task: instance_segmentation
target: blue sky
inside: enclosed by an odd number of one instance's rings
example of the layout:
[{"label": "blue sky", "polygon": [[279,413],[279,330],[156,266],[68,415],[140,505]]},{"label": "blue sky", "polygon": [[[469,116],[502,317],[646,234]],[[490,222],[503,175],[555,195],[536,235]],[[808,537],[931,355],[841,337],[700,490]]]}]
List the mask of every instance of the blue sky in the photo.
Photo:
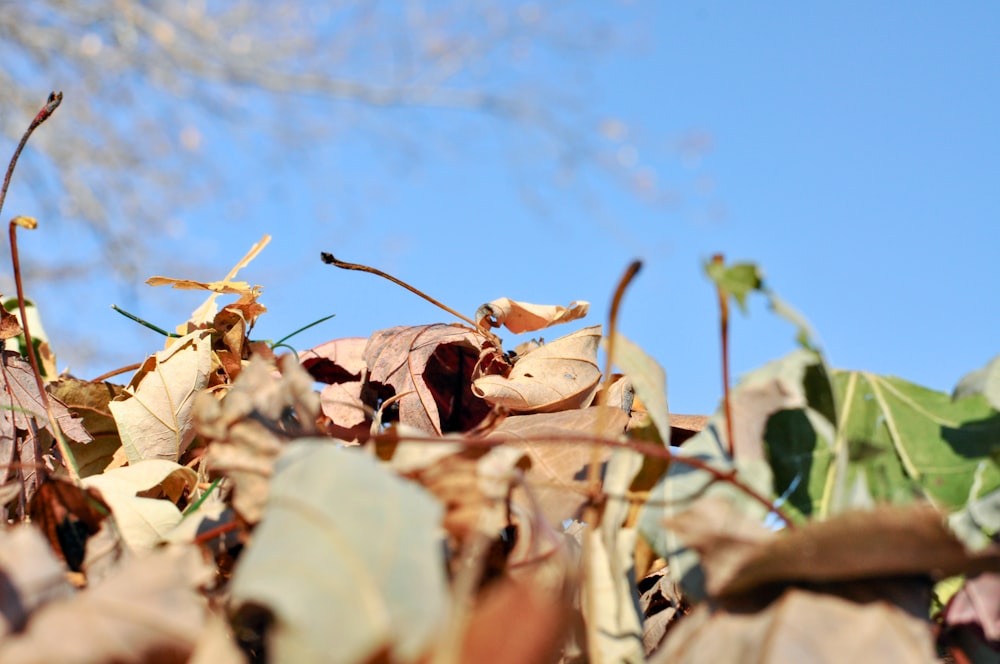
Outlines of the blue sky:
[{"label": "blue sky", "polygon": [[[275,238],[242,277],[265,287],[259,336],[275,338],[330,312],[337,317],[295,339],[301,348],[343,336],[363,336],[392,325],[450,322],[446,314],[372,275],[338,271],[319,262],[320,250],[385,269],[467,314],[497,296],[555,305],[589,299],[593,310],[585,322],[548,330],[549,340],[586,324],[603,323],[614,286],[630,260],[640,257],[645,266],[625,298],[620,329],[657,359],[667,371],[669,402],[674,412],[713,412],[721,392],[716,300],[700,264],[715,252],[762,265],[770,287],[810,319],[833,366],[893,374],[946,392],[965,374],[1000,352],[996,266],[1000,260],[1000,8],[992,3],[835,4],[690,2],[645,4],[633,14],[634,42],[587,69],[581,90],[592,117],[622,120],[630,131],[613,139],[615,157],[634,169],[648,169],[673,198],[653,204],[594,169],[584,169],[567,185],[534,179],[531,138],[512,144],[506,131],[493,138],[489,123],[457,122],[476,136],[425,149],[412,163],[361,139],[343,138],[328,148],[298,155],[276,170],[245,150],[246,137],[217,124],[208,134],[210,148],[226,157],[242,186],[182,213],[183,236],[164,240],[165,251],[188,252],[205,264],[204,273],[168,276],[217,279],[265,232]],[[81,317],[87,333],[119,348],[125,364],[159,348],[162,341],[109,310],[113,300],[166,327],[202,299],[179,291],[147,296],[143,287],[123,302],[120,289],[94,290]],[[736,376],[794,348],[794,331],[754,299],[749,317],[736,316],[732,328],[732,368]],[[77,372],[96,375],[110,366],[85,366]],[[542,55],[530,66],[559,68]],[[447,128],[454,119],[444,112],[433,120]],[[392,121],[409,122],[413,116],[400,112]],[[531,188],[545,204],[525,199]],[[147,276],[164,273],[154,261]]]}]

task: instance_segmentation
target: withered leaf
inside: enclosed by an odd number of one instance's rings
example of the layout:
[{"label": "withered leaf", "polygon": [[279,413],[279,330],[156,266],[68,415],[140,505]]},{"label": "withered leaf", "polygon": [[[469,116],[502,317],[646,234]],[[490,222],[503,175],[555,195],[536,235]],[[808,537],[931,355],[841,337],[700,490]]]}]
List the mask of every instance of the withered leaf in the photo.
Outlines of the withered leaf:
[{"label": "withered leaf", "polygon": [[393,327],[374,333],[367,344],[363,357],[369,370],[368,385],[376,391],[379,400],[399,396],[399,422],[433,434],[470,429],[483,419],[490,408],[474,395],[470,385],[472,373],[478,361],[482,348],[480,337],[468,328],[456,325],[433,324],[409,327]]},{"label": "withered leaf", "polygon": [[[593,457],[593,447],[580,440],[581,436],[601,436],[616,437],[624,431],[629,416],[619,409],[605,406],[577,410],[506,417],[487,437],[507,440],[510,446],[523,451],[530,458],[531,466],[525,476],[525,488],[532,493],[532,500],[525,500],[518,492],[514,497],[526,505],[537,504],[551,524],[559,524],[564,520],[578,517],[581,509],[588,501],[587,486],[588,469]],[[599,448],[598,460],[603,464],[610,455],[609,448]]]},{"label": "withered leaf", "polygon": [[151,662],[186,662],[205,623],[207,605],[197,590],[211,580],[214,571],[204,561],[200,550],[194,546],[171,546],[128,560],[112,575],[66,600],[47,604],[33,614],[26,631],[0,642],[0,660],[7,664],[47,662],[76,663],[118,662],[122,664]]},{"label": "withered leaf", "polygon": [[56,478],[49,478],[41,486],[30,501],[29,512],[32,522],[38,526],[48,539],[52,549],[65,560],[70,570],[79,571],[85,559],[87,542],[93,536],[98,533],[110,510],[98,492],[78,486],[70,482]]},{"label": "withered leaf", "polygon": [[291,355],[281,359],[282,375],[275,377],[272,364],[255,354],[221,402],[212,394],[204,392],[196,399],[194,415],[197,431],[211,441],[207,455],[207,462],[211,472],[224,474],[232,480],[234,487],[233,507],[249,524],[259,521],[267,496],[268,486],[274,462],[284,445],[282,432],[294,435],[314,433],[320,398],[312,389],[312,379]]},{"label": "withered leaf", "polygon": [[519,413],[552,412],[586,407],[591,401],[598,387],[601,375],[597,362],[597,352],[601,335],[600,326],[592,326],[562,337],[531,351],[518,359],[508,376],[488,375],[477,378],[472,385],[473,393],[492,405],[500,406]]},{"label": "withered leaf", "polygon": [[853,579],[919,575],[941,578],[961,573],[1000,570],[1000,550],[994,548],[975,553],[969,552],[947,528],[940,513],[926,505],[897,506],[881,505],[870,511],[849,511],[820,522],[810,522],[791,530],[774,534],[741,514],[724,498],[707,498],[696,502],[691,509],[666,522],[683,541],[700,553],[706,573],[708,593],[715,597],[744,593],[767,584],[801,582],[834,582]]},{"label": "withered leaf", "polygon": [[121,441],[116,424],[109,408],[109,402],[122,393],[123,387],[106,382],[98,383],[67,377],[49,384],[48,390],[67,405],[71,413],[77,416],[85,430],[94,438],[91,442],[83,444],[70,441],[70,447],[76,459],[80,476],[85,477],[102,472],[109,464],[116,450],[121,447]]},{"label": "withered leaf", "polygon": [[916,664],[937,664],[929,623],[885,601],[860,604],[838,597],[789,587],[780,598],[761,611],[713,611],[704,602],[670,631],[663,646],[651,660],[649,664],[700,664],[704,662],[756,662],[762,664],[797,662],[832,664],[844,662],[904,662]]},{"label": "withered leaf", "polygon": [[540,305],[514,301],[508,298],[500,298],[480,306],[476,313],[476,320],[481,328],[504,326],[515,334],[534,331],[583,318],[589,312],[589,303],[584,301],[574,301],[567,307],[556,305]]},{"label": "withered leaf", "polygon": [[195,434],[191,415],[195,395],[207,385],[212,362],[210,332],[199,330],[177,339],[170,347],[148,358],[122,393],[108,404],[117,424],[128,459],[133,463],[142,459],[155,458],[177,461],[193,440]]},{"label": "withered leaf", "polygon": [[8,311],[4,307],[0,307],[0,340],[5,340],[17,337],[23,333],[18,316]]},{"label": "withered leaf", "polygon": [[327,432],[335,437],[348,441],[366,438],[368,417],[362,396],[363,378],[367,368],[364,359],[364,351],[369,339],[363,338],[346,338],[330,341],[299,354],[300,362],[316,380],[327,384],[320,393],[321,410],[330,422]]},{"label": "withered leaf", "polygon": [[0,583],[4,589],[0,596],[0,643],[12,633],[22,630],[32,612],[49,601],[73,596],[73,586],[65,579],[65,568],[54,555],[47,541],[38,528],[28,525],[22,525],[6,530],[0,530]]}]

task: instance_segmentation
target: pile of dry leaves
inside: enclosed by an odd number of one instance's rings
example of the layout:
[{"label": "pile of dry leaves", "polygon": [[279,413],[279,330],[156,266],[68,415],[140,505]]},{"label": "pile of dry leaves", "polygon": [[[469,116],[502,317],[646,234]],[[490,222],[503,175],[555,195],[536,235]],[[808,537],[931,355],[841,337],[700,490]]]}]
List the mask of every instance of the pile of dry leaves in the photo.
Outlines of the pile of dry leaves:
[{"label": "pile of dry leaves", "polygon": [[[206,284],[155,277],[150,283],[212,292],[163,349],[145,360],[126,386],[61,377],[39,391],[30,365],[15,352],[4,353],[0,492],[9,525],[0,532],[0,662],[504,662],[935,661],[946,651],[973,658],[987,655],[998,641],[997,551],[986,545],[973,553],[947,529],[940,511],[920,501],[785,523],[766,463],[765,433],[771,414],[799,407],[785,382],[757,383],[733,395],[734,447],[742,463],[728,466],[703,446],[726,437],[718,418],[670,415],[662,369],[624,338],[590,325],[555,339],[506,349],[493,331],[532,332],[583,318],[589,305],[539,306],[503,299],[484,304],[469,323],[398,327],[278,356],[268,343],[250,341],[262,289],[233,279],[266,242],[266,237],[223,281]],[[967,574],[968,581],[933,621],[930,595],[936,580]],[[601,344],[624,374],[609,374],[597,365]],[[681,483],[697,476],[701,484],[686,495]]]}]

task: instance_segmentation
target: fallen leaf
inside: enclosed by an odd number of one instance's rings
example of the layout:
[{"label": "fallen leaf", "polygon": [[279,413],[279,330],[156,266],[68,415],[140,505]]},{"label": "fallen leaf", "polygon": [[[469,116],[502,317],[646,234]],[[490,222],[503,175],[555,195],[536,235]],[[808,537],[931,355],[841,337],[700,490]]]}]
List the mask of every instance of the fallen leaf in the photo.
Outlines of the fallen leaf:
[{"label": "fallen leaf", "polygon": [[473,383],[472,392],[491,405],[503,407],[517,413],[550,412],[583,408],[590,404],[599,385],[601,373],[597,365],[597,351],[601,335],[599,325],[582,329],[544,345],[518,358],[508,376],[488,375],[477,378]]},{"label": "fallen leaf", "polygon": [[476,320],[479,326],[485,329],[504,326],[515,334],[540,330],[554,325],[573,321],[585,317],[589,310],[589,303],[584,301],[574,301],[567,307],[555,305],[540,305],[514,301],[508,298],[499,298],[479,307],[476,313]]},{"label": "fallen leaf", "polygon": [[789,587],[780,598],[761,611],[712,611],[707,603],[700,604],[671,630],[650,664],[701,664],[705,662],[755,662],[761,664],[776,664],[790,662],[833,664],[844,662],[905,662],[909,664],[937,664],[937,659],[928,622],[913,616],[900,608],[884,602],[861,604],[838,597]]},{"label": "fallen leaf", "polygon": [[0,643],[24,628],[32,612],[51,601],[71,597],[74,593],[73,586],[65,579],[65,569],[60,560],[55,557],[47,541],[39,529],[30,525],[19,525],[6,530],[0,530],[0,581],[4,589],[0,596]]},{"label": "fallen leaf", "polygon": [[221,400],[205,391],[196,398],[194,413],[195,426],[200,434],[211,441],[207,453],[206,462],[211,472],[226,475],[233,483],[233,507],[250,524],[259,520],[266,498],[274,461],[285,444],[283,436],[314,434],[320,399],[313,389],[312,379],[291,355],[280,360],[281,376],[275,377],[273,365],[258,355],[253,355],[226,395]]},{"label": "fallen leaf", "polygon": [[155,458],[177,461],[193,440],[195,433],[192,421],[192,410],[195,395],[207,385],[211,364],[210,333],[202,329],[175,340],[171,347],[148,358],[122,393],[108,404],[118,427],[128,459],[133,463],[143,459]]},{"label": "fallen leaf", "polygon": [[25,632],[0,641],[0,660],[7,664],[54,662],[73,664],[112,662],[124,664],[152,662],[186,662],[205,623],[208,608],[198,589],[212,580],[213,570],[203,560],[200,550],[193,546],[172,546],[125,562],[115,574],[67,599],[46,604],[32,615]]},{"label": "fallen leaf", "polygon": [[975,626],[979,628],[986,639],[995,643],[1000,643],[1000,575],[996,571],[976,575],[967,579],[960,589],[949,602],[942,615],[943,624],[948,627],[963,626]]},{"label": "fallen leaf", "polygon": [[472,612],[463,639],[459,661],[481,664],[506,664],[512,662],[520,664],[543,664],[559,662],[563,644],[567,637],[572,610],[568,601],[558,593],[544,592],[527,584],[506,580],[488,590]]},{"label": "fallen leaf", "polygon": [[897,506],[881,505],[870,511],[852,511],[776,533],[742,515],[727,500],[707,498],[695,503],[691,509],[668,521],[666,527],[677,532],[682,541],[699,552],[707,579],[706,588],[712,597],[739,595],[769,584],[802,582],[823,583],[851,580],[924,575],[935,578],[989,570],[1000,571],[1000,548],[976,553],[969,552],[947,528],[941,514],[927,505]]},{"label": "fallen leaf", "polygon": [[400,479],[370,457],[349,449],[339,449],[327,439],[305,439],[290,443],[279,460],[271,484],[267,510],[237,566],[231,584],[232,606],[238,633],[264,609],[274,616],[266,636],[268,660],[307,663],[364,662],[380,655],[393,662],[413,662],[428,651],[441,628],[449,605],[437,528],[442,513],[436,501],[414,483]]},{"label": "fallen leaf", "polygon": [[30,519],[46,534],[53,551],[61,556],[71,570],[79,571],[85,562],[87,545],[90,539],[100,531],[110,510],[108,506],[96,491],[86,489],[68,481],[56,478],[48,478],[39,488],[29,504]]},{"label": "fallen leaf", "polygon": [[182,515],[175,503],[185,494],[193,490],[197,482],[197,475],[193,470],[164,459],[148,459],[83,479],[83,486],[97,490],[114,515],[120,533],[125,542],[134,550],[150,549],[162,541],[165,535],[181,521]]},{"label": "fallen leaf", "polygon": [[481,339],[472,330],[458,325],[436,324],[410,327],[393,327],[373,333],[363,354],[369,372],[367,384],[381,401],[398,396],[399,422],[433,434],[468,430],[480,422],[490,408],[474,394],[469,382],[482,350]]},{"label": "fallen leaf", "polygon": [[320,393],[321,412],[329,419],[328,434],[346,441],[359,441],[367,439],[369,417],[362,396],[363,382],[367,369],[364,359],[364,350],[369,340],[363,338],[346,338],[328,342],[299,354],[300,362],[316,380],[327,384]]},{"label": "fallen leaf", "polygon": [[108,466],[114,454],[121,446],[121,441],[116,424],[109,408],[109,402],[122,393],[123,387],[106,382],[98,383],[67,377],[48,384],[49,392],[65,403],[71,413],[78,417],[85,430],[92,436],[93,440],[87,443],[70,442],[70,447],[76,460],[80,476],[85,477],[103,472]]},{"label": "fallen leaf", "polygon": [[[537,504],[550,524],[560,524],[567,519],[578,518],[583,507],[588,501],[588,468],[594,457],[593,447],[579,439],[594,436],[616,437],[623,432],[629,416],[619,409],[603,406],[586,409],[508,417],[486,435],[487,439],[501,439],[507,441],[507,446],[523,451],[532,463],[525,475],[523,490],[530,491],[531,497],[526,499],[517,492],[514,498],[527,507]],[[608,448],[603,447],[598,450],[597,460],[603,465],[610,453]]]}]

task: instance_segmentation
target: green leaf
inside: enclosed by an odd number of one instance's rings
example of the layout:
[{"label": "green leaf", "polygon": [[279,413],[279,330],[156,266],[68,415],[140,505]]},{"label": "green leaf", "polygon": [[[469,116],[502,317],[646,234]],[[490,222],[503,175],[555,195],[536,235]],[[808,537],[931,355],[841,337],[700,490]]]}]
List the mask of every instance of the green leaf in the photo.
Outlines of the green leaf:
[{"label": "green leaf", "polygon": [[269,660],[286,662],[359,662],[382,658],[396,662],[411,662],[424,655],[445,618],[448,600],[439,530],[442,508],[418,485],[404,480],[359,451],[340,449],[325,439],[304,439],[290,444],[278,459],[264,516],[234,574],[231,591],[238,622],[251,620],[255,607],[267,607],[276,617],[267,639]]},{"label": "green leaf", "polygon": [[742,311],[746,314],[746,297],[749,292],[762,289],[763,277],[757,265],[750,263],[738,263],[727,267],[722,263],[710,260],[705,263],[705,272],[723,293],[734,298]]}]

